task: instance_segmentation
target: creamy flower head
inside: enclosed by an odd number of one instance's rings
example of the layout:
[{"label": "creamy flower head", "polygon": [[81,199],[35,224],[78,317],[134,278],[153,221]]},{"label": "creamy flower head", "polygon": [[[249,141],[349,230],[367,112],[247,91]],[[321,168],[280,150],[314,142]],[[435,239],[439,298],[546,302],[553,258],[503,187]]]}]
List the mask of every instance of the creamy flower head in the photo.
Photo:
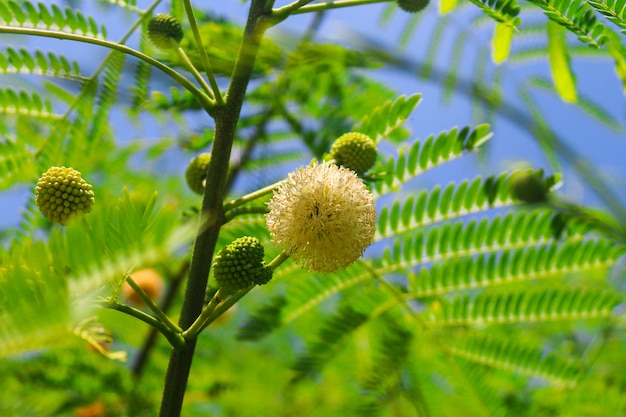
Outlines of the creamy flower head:
[{"label": "creamy flower head", "polygon": [[299,169],[289,174],[286,180],[279,186],[269,204],[269,212],[266,216],[267,226],[271,234],[271,238],[307,270],[328,273],[347,266],[359,258],[371,243],[375,232],[376,213],[372,194],[367,189],[361,179],[352,170],[332,164],[324,164]]}]

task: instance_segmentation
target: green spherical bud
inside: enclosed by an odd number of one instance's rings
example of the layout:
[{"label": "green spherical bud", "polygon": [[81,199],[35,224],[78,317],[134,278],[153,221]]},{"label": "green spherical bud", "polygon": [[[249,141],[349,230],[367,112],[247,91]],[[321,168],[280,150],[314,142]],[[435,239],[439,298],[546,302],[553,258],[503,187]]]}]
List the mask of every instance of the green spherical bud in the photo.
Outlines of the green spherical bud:
[{"label": "green spherical bud", "polygon": [[376,143],[368,136],[364,134],[356,132],[351,132],[343,135],[336,140],[331,147],[330,156],[337,164],[353,170],[360,175],[364,173],[374,165],[377,155]]},{"label": "green spherical bud", "polygon": [[403,10],[409,13],[414,13],[422,10],[429,4],[429,0],[397,0],[398,6]]},{"label": "green spherical bud", "polygon": [[171,15],[167,14],[158,14],[151,19],[148,25],[148,36],[154,45],[161,49],[171,49],[176,48],[183,37],[182,27],[179,21]]},{"label": "green spherical bud", "polygon": [[548,194],[548,190],[541,177],[541,173],[531,169],[524,170],[518,171],[512,175],[510,180],[511,192],[514,198],[527,203],[536,203],[545,202]]},{"label": "green spherical bud", "polygon": [[190,189],[196,193],[202,195],[204,192],[206,176],[211,157],[211,153],[203,153],[192,159],[189,164],[186,171],[186,180]]},{"label": "green spherical bud", "polygon": [[217,253],[214,259],[213,266],[214,275],[220,289],[228,291],[235,291],[248,288],[253,285],[261,285],[269,282],[272,276],[272,268],[263,262],[264,253],[264,249],[259,240],[253,237],[246,236],[235,240]]},{"label": "green spherical bud", "polygon": [[80,172],[72,168],[60,167],[50,167],[42,176],[39,180],[35,189],[36,197],[36,203],[43,215],[52,222],[57,224],[64,225],[69,221],[91,211],[93,205],[95,200],[91,185],[86,182],[81,176]]}]

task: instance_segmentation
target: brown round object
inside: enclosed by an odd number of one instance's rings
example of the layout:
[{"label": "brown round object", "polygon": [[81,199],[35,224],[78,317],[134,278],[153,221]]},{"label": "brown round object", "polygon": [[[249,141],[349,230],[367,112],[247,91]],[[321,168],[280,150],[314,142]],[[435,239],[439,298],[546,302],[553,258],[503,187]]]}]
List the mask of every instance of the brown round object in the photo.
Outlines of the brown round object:
[{"label": "brown round object", "polygon": [[[160,275],[156,270],[149,268],[135,271],[130,275],[133,280],[153,301],[157,302],[163,291],[163,281]],[[145,303],[141,298],[127,282],[124,283],[122,290],[122,298],[129,304],[140,307],[144,307]]]}]

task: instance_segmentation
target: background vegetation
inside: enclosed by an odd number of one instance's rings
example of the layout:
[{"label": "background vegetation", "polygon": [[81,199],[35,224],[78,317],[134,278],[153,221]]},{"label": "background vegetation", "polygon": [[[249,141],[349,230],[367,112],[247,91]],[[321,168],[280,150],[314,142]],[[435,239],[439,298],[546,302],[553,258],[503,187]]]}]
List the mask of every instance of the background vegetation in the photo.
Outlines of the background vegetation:
[{"label": "background vegetation", "polygon": [[[355,1],[321,2],[226,1],[204,4],[120,1],[36,2],[0,0],[0,181],[2,212],[21,216],[0,231],[0,366],[3,384],[0,414],[7,416],[156,416],[177,416],[183,392],[182,415],[265,416],[617,416],[625,414],[624,253],[626,212],[618,183],[607,180],[600,164],[622,162],[626,63],[626,3],[622,1],[441,1],[416,14],[407,14],[394,2]],[[214,226],[202,227],[208,213],[221,212],[224,203],[273,183],[314,158],[323,159],[335,138],[354,129],[377,140],[380,156],[365,180],[376,198],[378,217],[376,239],[361,261],[329,275],[308,273],[289,260],[276,269],[271,283],[254,289],[197,336],[182,339],[179,330],[187,329],[217,290],[210,269],[212,254],[240,236],[255,236],[264,242],[267,262],[280,253],[269,238],[262,213],[269,195],[227,212]],[[66,227],[50,224],[36,208],[33,191],[38,178],[49,166],[72,166],[94,185],[96,203],[93,212]],[[225,100],[222,104],[213,84],[204,89],[179,53],[157,49],[147,38],[147,23],[156,12],[169,12],[181,21],[186,33],[180,45],[208,84],[211,72]],[[128,275],[144,268],[155,270],[165,283],[156,309],[135,304],[123,290]],[[511,175],[528,164],[533,162],[545,187],[554,191],[545,202],[525,205],[511,193]],[[205,195],[198,196],[188,189],[183,172],[193,155],[212,151]],[[368,31],[345,33],[340,43],[325,21],[356,9],[378,23]],[[450,125],[429,132],[425,127],[443,120]],[[247,21],[228,12],[250,9]],[[399,92],[398,78],[416,89]],[[206,71],[204,50],[213,71]]]}]

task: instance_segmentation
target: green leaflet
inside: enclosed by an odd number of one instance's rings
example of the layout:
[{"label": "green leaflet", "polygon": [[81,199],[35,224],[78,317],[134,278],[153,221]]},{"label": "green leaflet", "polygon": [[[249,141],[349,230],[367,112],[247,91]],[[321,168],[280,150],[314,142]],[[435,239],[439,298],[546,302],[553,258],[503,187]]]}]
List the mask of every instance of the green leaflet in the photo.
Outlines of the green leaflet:
[{"label": "green leaflet", "polygon": [[515,28],[509,25],[502,23],[496,23],[492,43],[492,52],[494,63],[499,64],[505,62],[508,58]]},{"label": "green leaflet", "polygon": [[547,22],[548,48],[550,66],[555,88],[562,99],[567,102],[577,102],[576,81],[570,63],[570,59],[565,36],[565,28],[551,20]]},{"label": "green leaflet", "polygon": [[442,15],[446,14],[452,11],[456,8],[458,0],[440,0],[439,3],[439,13]]}]

